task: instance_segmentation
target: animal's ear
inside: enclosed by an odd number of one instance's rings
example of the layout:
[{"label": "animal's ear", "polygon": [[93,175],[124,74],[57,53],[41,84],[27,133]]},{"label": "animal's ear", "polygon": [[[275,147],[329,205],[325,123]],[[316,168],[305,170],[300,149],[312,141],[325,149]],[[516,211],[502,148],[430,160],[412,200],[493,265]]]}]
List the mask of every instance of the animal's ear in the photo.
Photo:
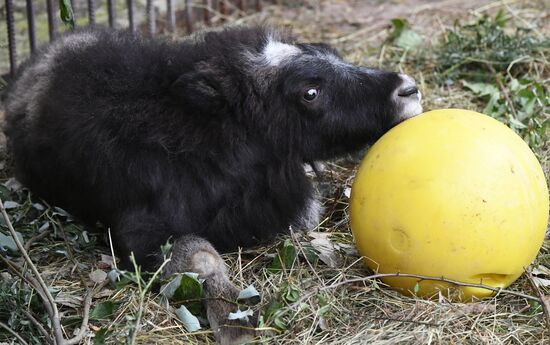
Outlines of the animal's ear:
[{"label": "animal's ear", "polygon": [[216,78],[214,74],[206,71],[193,71],[180,75],[176,81],[171,84],[171,94],[178,102],[182,102],[187,106],[193,107],[201,109],[207,108],[211,108],[222,103],[223,99],[220,82]]}]

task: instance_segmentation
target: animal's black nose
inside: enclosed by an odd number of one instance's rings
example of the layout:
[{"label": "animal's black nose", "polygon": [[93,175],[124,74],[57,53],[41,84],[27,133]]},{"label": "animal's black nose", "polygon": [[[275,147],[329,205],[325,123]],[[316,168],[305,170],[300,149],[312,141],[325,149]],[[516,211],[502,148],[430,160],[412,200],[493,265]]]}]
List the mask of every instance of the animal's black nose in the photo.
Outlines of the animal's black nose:
[{"label": "animal's black nose", "polygon": [[418,88],[414,85],[410,86],[407,86],[399,90],[398,91],[398,96],[403,97],[407,97],[418,93]]}]

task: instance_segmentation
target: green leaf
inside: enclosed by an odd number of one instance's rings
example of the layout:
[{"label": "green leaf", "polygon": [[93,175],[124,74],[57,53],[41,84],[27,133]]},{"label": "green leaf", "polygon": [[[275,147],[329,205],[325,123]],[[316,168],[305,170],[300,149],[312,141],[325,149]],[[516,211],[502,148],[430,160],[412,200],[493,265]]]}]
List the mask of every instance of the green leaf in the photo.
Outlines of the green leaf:
[{"label": "green leaf", "polygon": [[93,345],[105,345],[106,338],[108,333],[107,330],[107,328],[102,328],[95,332],[93,340]]},{"label": "green leaf", "polygon": [[532,301],[529,301],[530,308],[528,314],[529,315],[535,315],[539,313],[543,310],[542,307],[542,306],[539,302],[530,300]]},{"label": "green leaf", "polygon": [[326,305],[321,307],[316,311],[317,316],[322,316],[326,314],[331,308],[331,306],[330,305]]},{"label": "green leaf", "polygon": [[109,301],[107,301],[99,304],[95,306],[93,310],[90,312],[90,316],[89,316],[91,320],[107,320],[111,319],[120,304]]},{"label": "green leaf", "polygon": [[416,48],[421,45],[422,41],[422,37],[418,34],[410,29],[405,29],[401,34],[395,41],[396,46],[397,46],[404,49],[411,50]]},{"label": "green leaf", "polygon": [[529,127],[527,126],[518,120],[513,117],[510,117],[509,121],[511,126],[518,129],[524,129]]},{"label": "green leaf", "polygon": [[290,269],[294,263],[296,256],[296,250],[290,240],[286,240],[278,247],[278,255],[274,258],[269,271],[273,272],[277,272],[284,269]]},{"label": "green leaf", "polygon": [[118,290],[123,288],[127,285],[132,282],[137,282],[136,278],[133,274],[129,272],[116,269],[112,269],[107,275],[108,278],[115,287]]},{"label": "green leaf", "polygon": [[66,25],[72,29],[74,29],[75,25],[74,19],[74,15],[70,0],[59,0],[60,15],[61,19],[65,24]]},{"label": "green leaf", "polygon": [[204,297],[202,283],[198,279],[198,275],[194,273],[187,272],[182,274],[178,288],[174,291],[173,300],[184,303],[190,312],[196,315],[202,313],[202,304],[201,299]]},{"label": "green leaf", "polygon": [[500,92],[498,88],[494,85],[489,83],[477,82],[471,83],[467,81],[462,81],[464,87],[470,90],[475,94],[479,96],[489,96],[491,97],[496,96],[500,97]]},{"label": "green leaf", "polygon": [[311,263],[315,263],[319,258],[319,254],[312,245],[311,243],[302,243],[303,254],[304,254],[307,260]]},{"label": "green leaf", "polygon": [[192,314],[184,305],[183,305],[178,308],[175,312],[178,318],[182,323],[185,328],[188,332],[193,332],[198,330],[201,329],[200,323],[197,317]]},{"label": "green leaf", "polygon": [[299,299],[301,290],[291,283],[289,282],[287,283],[283,283],[281,287],[281,297],[286,301],[290,303],[296,302]]},{"label": "green leaf", "polygon": [[274,327],[283,330],[287,329],[287,325],[282,317],[285,312],[283,309],[283,304],[277,300],[272,300],[265,309],[265,313],[263,319],[267,322],[272,323]]},{"label": "green leaf", "polygon": [[417,282],[415,285],[413,290],[415,295],[419,293],[418,292],[420,291],[420,284]]},{"label": "green leaf", "polygon": [[390,31],[389,38],[392,41],[396,39],[400,36],[404,29],[408,27],[408,22],[404,19],[399,18],[395,18],[390,21],[392,25],[392,30]]},{"label": "green leaf", "polygon": [[411,29],[408,22],[404,19],[399,18],[395,18],[391,20],[392,28],[390,32],[388,37],[389,41],[393,42],[397,46],[404,49],[408,49],[408,50],[417,48],[422,42],[422,37]]},{"label": "green leaf", "polygon": [[494,19],[495,24],[500,27],[504,27],[506,24],[508,20],[505,16],[504,11],[501,9],[500,8]]},{"label": "green leaf", "polygon": [[170,242],[170,238],[164,245],[161,245],[161,251],[164,257],[169,257],[172,251],[173,244]]}]

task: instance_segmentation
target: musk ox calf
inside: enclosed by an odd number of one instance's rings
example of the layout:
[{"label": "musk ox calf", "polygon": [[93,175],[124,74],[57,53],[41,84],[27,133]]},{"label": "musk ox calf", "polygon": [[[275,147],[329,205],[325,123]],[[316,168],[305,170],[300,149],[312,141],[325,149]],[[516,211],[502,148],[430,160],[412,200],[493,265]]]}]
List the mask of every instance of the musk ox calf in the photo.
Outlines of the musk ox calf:
[{"label": "musk ox calf", "polygon": [[181,43],[144,39],[126,32],[87,29],[64,36],[37,53],[21,67],[8,93],[6,104],[6,132],[15,164],[16,177],[36,195],[69,211],[88,223],[101,222],[111,228],[116,252],[127,267],[131,251],[144,270],[155,270],[162,261],[160,247],[170,239],[173,243],[172,258],[163,271],[167,275],[175,272],[194,271],[204,279],[208,318],[219,343],[235,343],[252,335],[250,330],[232,326],[245,321],[227,321],[227,314],[235,308],[223,299],[235,299],[238,290],[230,282],[223,262],[218,253],[256,244],[286,231],[292,225],[303,229],[318,223],[321,206],[303,169],[303,163],[329,159],[363,148],[398,123],[421,112],[420,96],[413,80],[406,75],[355,66],[347,63],[328,45],[295,43],[286,33],[263,27],[229,29],[200,33]]}]

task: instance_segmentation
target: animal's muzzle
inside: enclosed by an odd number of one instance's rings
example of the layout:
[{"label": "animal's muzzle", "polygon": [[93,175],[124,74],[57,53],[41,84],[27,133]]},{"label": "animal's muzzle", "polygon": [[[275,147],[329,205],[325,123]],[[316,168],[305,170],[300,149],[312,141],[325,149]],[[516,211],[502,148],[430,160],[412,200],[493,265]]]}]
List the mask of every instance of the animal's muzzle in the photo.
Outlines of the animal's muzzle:
[{"label": "animal's muzzle", "polygon": [[422,96],[413,78],[407,75],[403,74],[398,74],[402,80],[402,82],[395,92],[394,98],[399,110],[399,122],[420,114],[422,111],[421,100]]}]

